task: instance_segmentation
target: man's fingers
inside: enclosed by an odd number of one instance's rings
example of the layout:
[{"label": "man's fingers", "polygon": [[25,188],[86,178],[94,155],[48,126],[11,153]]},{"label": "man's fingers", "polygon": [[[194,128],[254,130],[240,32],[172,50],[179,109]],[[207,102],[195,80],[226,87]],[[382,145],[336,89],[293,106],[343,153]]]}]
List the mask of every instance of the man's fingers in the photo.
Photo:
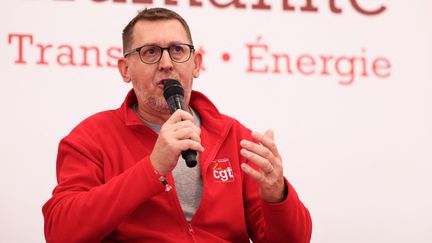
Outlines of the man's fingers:
[{"label": "man's fingers", "polygon": [[178,131],[185,130],[186,130],[192,133],[196,133],[196,134],[200,135],[201,131],[201,129],[194,124],[193,121],[187,120],[183,120],[185,121],[181,121],[174,123],[165,123],[161,128],[161,133],[174,133]]},{"label": "man's fingers", "polygon": [[201,141],[200,135],[201,129],[194,124],[192,115],[182,110],[177,110],[169,119],[166,123],[164,123],[159,134],[159,138],[163,140],[165,145],[170,147],[176,151],[184,151],[188,149],[196,150],[202,152],[204,149],[200,143]]},{"label": "man's fingers", "polygon": [[202,152],[204,151],[204,147],[198,142],[190,139],[186,139],[178,142],[179,150],[181,151],[185,151],[189,149],[196,150],[194,151]]},{"label": "man's fingers", "polygon": [[279,156],[278,150],[276,145],[274,142],[274,134],[273,130],[267,130],[264,134],[254,131],[252,133],[252,137],[255,139],[265,147],[269,149],[275,156]]},{"label": "man's fingers", "polygon": [[195,129],[190,127],[186,127],[186,128],[176,130],[175,132],[174,130],[174,137],[179,140],[190,139],[200,143],[201,141],[199,133],[197,133]]},{"label": "man's fingers", "polygon": [[186,129],[187,130],[191,130],[189,131],[199,135],[201,131],[202,130],[198,127],[192,122],[188,120],[184,121],[181,121],[177,123],[173,124],[169,124],[165,126],[164,125],[164,129],[171,130],[169,131],[175,132],[177,131]]},{"label": "man's fingers", "polygon": [[271,169],[267,169],[272,166],[268,159],[264,158],[261,156],[248,150],[244,148],[240,150],[241,155],[250,161],[252,161],[260,167],[263,171],[267,172]]},{"label": "man's fingers", "polygon": [[[240,154],[248,160],[257,165],[260,169],[261,173],[257,171],[260,175],[260,176],[257,175],[253,176],[256,180],[260,180],[265,179],[266,176],[270,176],[270,175],[274,176],[276,171],[274,167],[278,165],[273,165],[271,161],[258,155],[258,154],[254,153],[244,148],[240,150]],[[251,172],[247,174],[253,175],[256,174]],[[251,169],[255,171],[255,170],[251,168]]]},{"label": "man's fingers", "polygon": [[240,143],[241,146],[245,149],[264,158],[268,160],[273,160],[274,158],[274,156],[272,152],[267,148],[263,146],[252,142],[247,140],[242,140]]},{"label": "man's fingers", "polygon": [[257,171],[247,164],[246,163],[242,163],[241,165],[241,169],[248,175],[252,177],[253,179],[259,183],[264,181],[265,179],[265,178],[262,173],[261,173]]},{"label": "man's fingers", "polygon": [[188,120],[192,122],[192,124],[194,120],[192,115],[186,111],[179,109],[175,111],[165,123],[168,124],[174,124],[179,122]]},{"label": "man's fingers", "polygon": [[271,129],[267,130],[264,134],[266,136],[270,138],[274,141],[274,131]]}]

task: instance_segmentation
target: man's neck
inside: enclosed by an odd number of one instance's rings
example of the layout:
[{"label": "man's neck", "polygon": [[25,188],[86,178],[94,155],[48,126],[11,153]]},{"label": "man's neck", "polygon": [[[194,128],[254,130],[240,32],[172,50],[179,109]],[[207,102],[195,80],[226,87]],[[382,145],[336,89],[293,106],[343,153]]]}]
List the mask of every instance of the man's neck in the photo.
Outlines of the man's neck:
[{"label": "man's neck", "polygon": [[[150,112],[144,109],[137,103],[134,105],[134,109],[137,114],[140,118],[142,120],[144,120],[156,125],[162,126],[169,118],[171,115],[170,111],[164,112],[156,112],[154,111]],[[187,106],[187,112],[191,113],[189,106]]]}]

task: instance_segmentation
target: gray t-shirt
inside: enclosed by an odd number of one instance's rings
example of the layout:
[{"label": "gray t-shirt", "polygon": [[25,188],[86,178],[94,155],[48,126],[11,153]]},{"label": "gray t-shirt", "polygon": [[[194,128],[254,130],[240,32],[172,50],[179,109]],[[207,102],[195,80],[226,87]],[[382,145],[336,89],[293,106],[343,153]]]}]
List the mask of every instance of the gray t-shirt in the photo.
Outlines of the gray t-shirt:
[{"label": "gray t-shirt", "polygon": [[[184,159],[180,156],[179,156],[177,165],[172,172],[174,178],[175,186],[178,198],[184,213],[187,221],[190,222],[193,216],[199,207],[202,196],[202,178],[200,172],[199,155],[198,153],[197,158],[198,162],[196,167],[191,168],[187,167]],[[140,116],[138,115],[142,121],[154,131],[159,134],[160,130],[160,126],[149,122],[145,120]],[[190,107],[194,120],[194,124],[200,128],[201,121],[198,113],[197,113]],[[134,108],[135,113],[137,113],[137,106],[135,103]]]}]

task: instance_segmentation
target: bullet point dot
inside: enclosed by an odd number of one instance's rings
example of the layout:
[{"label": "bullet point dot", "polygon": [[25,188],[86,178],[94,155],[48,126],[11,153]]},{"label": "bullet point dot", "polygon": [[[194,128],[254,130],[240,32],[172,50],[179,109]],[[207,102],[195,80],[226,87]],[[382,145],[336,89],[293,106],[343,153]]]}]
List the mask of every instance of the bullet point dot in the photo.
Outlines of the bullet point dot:
[{"label": "bullet point dot", "polygon": [[223,61],[227,62],[228,61],[230,60],[230,54],[228,53],[224,53],[222,56]]}]

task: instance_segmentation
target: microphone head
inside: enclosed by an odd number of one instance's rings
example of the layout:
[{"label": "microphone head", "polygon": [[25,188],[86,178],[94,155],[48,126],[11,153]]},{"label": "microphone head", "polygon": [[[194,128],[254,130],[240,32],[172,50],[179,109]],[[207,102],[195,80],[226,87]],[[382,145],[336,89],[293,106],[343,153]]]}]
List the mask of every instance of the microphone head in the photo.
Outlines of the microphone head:
[{"label": "microphone head", "polygon": [[177,80],[172,79],[168,79],[163,81],[164,86],[164,90],[163,92],[165,99],[167,99],[172,96],[177,95],[184,96],[184,91],[182,87],[180,82]]}]

